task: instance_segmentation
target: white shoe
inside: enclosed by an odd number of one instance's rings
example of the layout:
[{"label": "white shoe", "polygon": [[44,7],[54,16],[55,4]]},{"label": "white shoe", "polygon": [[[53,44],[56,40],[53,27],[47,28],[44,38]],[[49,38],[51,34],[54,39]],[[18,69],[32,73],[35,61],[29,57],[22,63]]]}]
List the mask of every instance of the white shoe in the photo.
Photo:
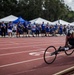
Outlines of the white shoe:
[{"label": "white shoe", "polygon": [[66,47],[65,50],[69,50],[69,47]]}]

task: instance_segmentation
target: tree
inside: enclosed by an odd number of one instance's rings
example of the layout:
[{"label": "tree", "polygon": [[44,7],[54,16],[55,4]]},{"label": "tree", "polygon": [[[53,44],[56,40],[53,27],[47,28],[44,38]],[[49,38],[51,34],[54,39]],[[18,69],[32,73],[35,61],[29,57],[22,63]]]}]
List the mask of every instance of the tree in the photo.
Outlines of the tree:
[{"label": "tree", "polygon": [[1,0],[0,3],[0,18],[7,16],[11,14],[15,15],[16,16],[22,16],[24,19],[29,20],[39,17],[45,18],[46,19],[52,21],[59,19],[62,19],[68,21],[73,21],[74,19],[74,11],[70,10],[72,9],[66,5],[65,6],[64,0]]}]

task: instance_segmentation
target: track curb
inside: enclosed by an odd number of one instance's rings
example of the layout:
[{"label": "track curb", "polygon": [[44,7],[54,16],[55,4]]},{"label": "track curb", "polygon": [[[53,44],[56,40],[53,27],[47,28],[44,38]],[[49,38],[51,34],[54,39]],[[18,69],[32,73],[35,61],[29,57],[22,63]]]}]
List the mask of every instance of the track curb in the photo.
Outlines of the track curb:
[{"label": "track curb", "polygon": [[74,66],[71,67],[66,69],[54,74],[52,75],[64,75],[71,72],[72,71],[74,71]]}]

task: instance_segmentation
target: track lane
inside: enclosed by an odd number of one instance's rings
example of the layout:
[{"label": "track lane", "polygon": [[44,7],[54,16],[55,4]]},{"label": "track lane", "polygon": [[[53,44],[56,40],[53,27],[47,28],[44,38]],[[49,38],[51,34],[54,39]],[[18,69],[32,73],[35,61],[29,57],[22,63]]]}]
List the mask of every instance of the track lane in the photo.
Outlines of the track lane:
[{"label": "track lane", "polygon": [[[43,55],[37,56],[33,57],[35,56],[31,56],[27,55],[29,54],[29,52],[25,53],[25,56],[24,54],[23,52],[22,53],[18,53],[12,54],[1,56],[3,59],[2,58],[0,62],[3,60],[6,62],[2,65],[6,65],[6,67],[1,67],[0,70],[0,75],[9,75],[7,74],[12,75],[42,75],[40,74],[44,75],[48,74],[52,75],[52,74],[64,69],[69,67],[73,65],[74,61],[73,60],[74,55],[69,56],[71,57],[66,57],[65,53],[63,56],[59,57],[58,56],[56,60],[53,64],[49,65],[45,64],[44,60],[43,59]],[[15,52],[28,51],[26,50],[31,50],[32,53],[32,50],[44,48],[44,50],[47,46],[52,45],[56,46],[57,47],[58,45],[58,48],[61,44],[63,47],[65,40],[65,38],[64,37],[60,37],[60,40],[58,36],[57,38],[55,37],[56,38],[52,37],[53,38],[49,37],[48,40],[44,37],[45,38],[40,39],[42,38],[33,38],[35,39],[31,38],[26,38],[25,40],[23,39],[22,41],[22,38],[19,38],[15,40],[12,38],[12,39],[9,39],[9,43],[11,40],[13,41],[14,40],[14,43],[16,43],[16,42],[21,44],[24,45],[26,44],[23,42],[29,43],[30,40],[33,44],[33,41],[35,46],[35,44],[38,45],[39,41],[41,41],[39,42],[43,41],[42,44],[46,43],[49,45],[44,45],[32,47],[31,45],[30,47],[28,46],[27,48],[23,49],[22,47],[20,48],[15,49],[15,47],[13,51],[13,49],[4,49],[3,52],[4,50],[3,54]],[[5,56],[7,60],[8,57],[10,59],[8,60],[9,61],[5,60]],[[19,56],[19,60],[15,60],[17,56],[18,58]],[[14,48],[16,45],[19,46],[19,44],[15,44],[15,45]],[[12,57],[14,57],[13,60],[12,62]],[[7,63],[11,64],[8,66]],[[24,60],[23,57],[26,57]],[[34,42],[38,41],[37,43]],[[57,44],[55,43],[60,42]],[[19,63],[16,62],[18,61]],[[52,41],[53,39],[53,43]],[[58,66],[58,70],[57,68]],[[27,39],[29,40],[26,40]],[[6,51],[8,52],[5,52]]]}]

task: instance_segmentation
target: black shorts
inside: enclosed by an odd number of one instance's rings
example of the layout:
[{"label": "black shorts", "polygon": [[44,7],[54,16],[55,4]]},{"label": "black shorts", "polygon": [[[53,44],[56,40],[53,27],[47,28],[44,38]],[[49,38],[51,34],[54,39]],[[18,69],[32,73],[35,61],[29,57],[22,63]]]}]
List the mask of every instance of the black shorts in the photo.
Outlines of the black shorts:
[{"label": "black shorts", "polygon": [[16,30],[13,30],[13,32],[16,32]]},{"label": "black shorts", "polygon": [[41,33],[45,33],[45,30],[41,30]]},{"label": "black shorts", "polygon": [[25,28],[24,27],[23,32],[28,32],[28,30],[29,29]]}]

